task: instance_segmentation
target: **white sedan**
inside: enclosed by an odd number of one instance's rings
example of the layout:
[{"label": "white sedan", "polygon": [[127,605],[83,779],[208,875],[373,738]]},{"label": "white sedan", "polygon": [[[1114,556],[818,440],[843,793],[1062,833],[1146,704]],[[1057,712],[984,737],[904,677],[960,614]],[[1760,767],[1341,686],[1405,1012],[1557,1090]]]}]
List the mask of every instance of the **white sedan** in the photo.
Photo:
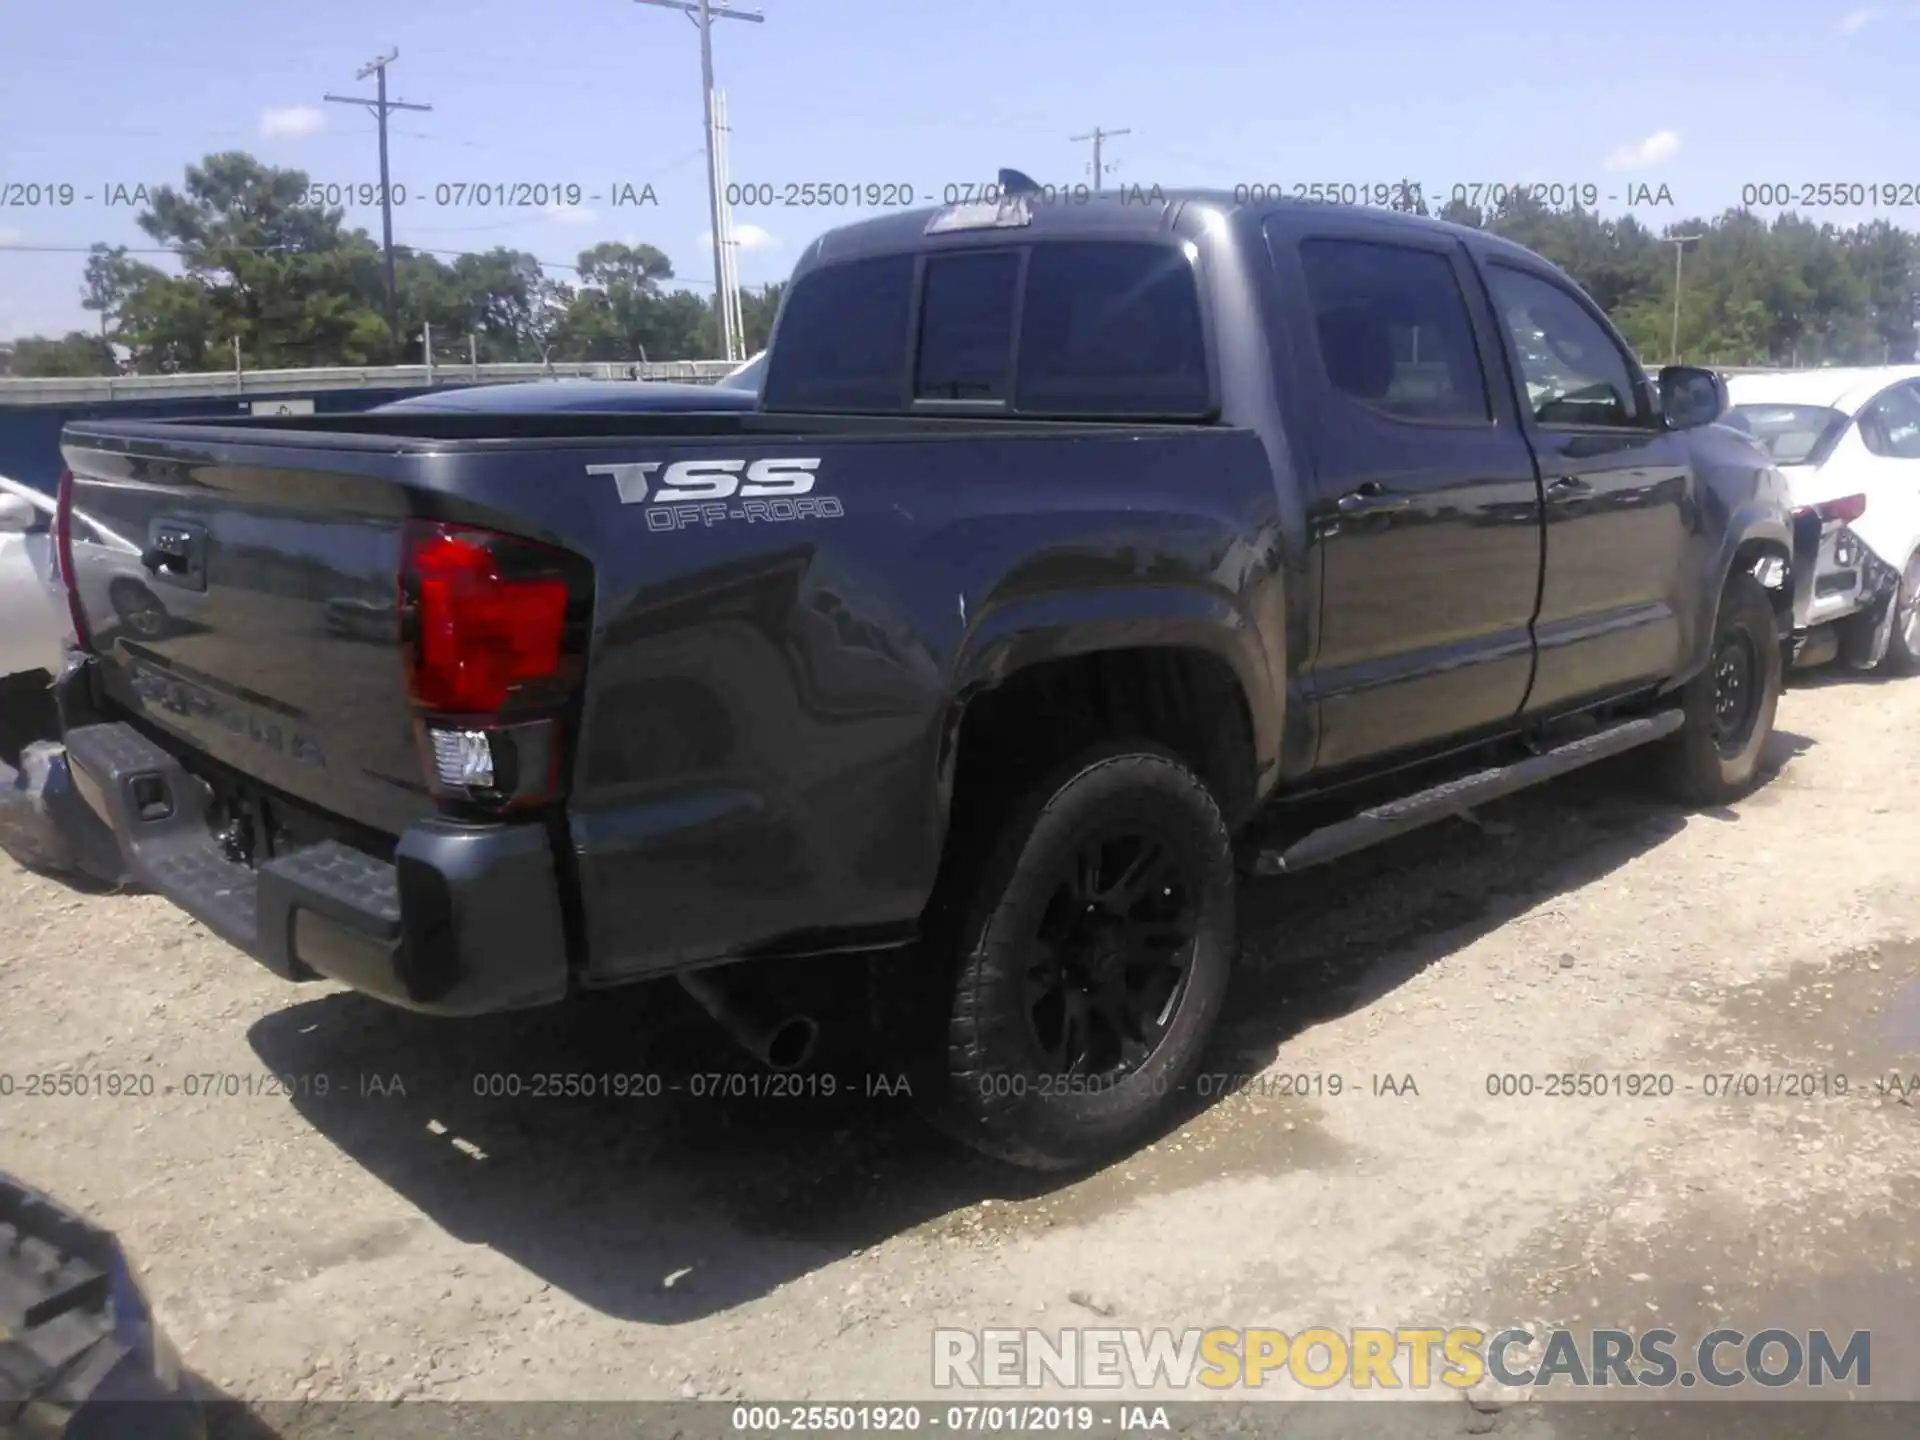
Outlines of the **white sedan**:
[{"label": "white sedan", "polygon": [[1858,669],[1885,665],[1902,673],[1920,672],[1920,365],[1850,369],[1835,368],[1729,376],[1731,408],[1722,421],[1746,432],[1764,447],[1789,484],[1795,514],[1796,548],[1802,559],[1794,606],[1796,664],[1814,664],[1838,654]]},{"label": "white sedan", "polygon": [[0,686],[23,672],[58,670],[68,620],[53,564],[51,530],[54,503],[50,496],[0,475]]},{"label": "white sedan", "polygon": [[64,638],[70,624],[54,566],[51,530],[53,499],[25,485],[0,476],[0,779],[6,778],[5,767],[14,764],[24,743],[49,736],[53,710],[47,684],[61,663]]}]

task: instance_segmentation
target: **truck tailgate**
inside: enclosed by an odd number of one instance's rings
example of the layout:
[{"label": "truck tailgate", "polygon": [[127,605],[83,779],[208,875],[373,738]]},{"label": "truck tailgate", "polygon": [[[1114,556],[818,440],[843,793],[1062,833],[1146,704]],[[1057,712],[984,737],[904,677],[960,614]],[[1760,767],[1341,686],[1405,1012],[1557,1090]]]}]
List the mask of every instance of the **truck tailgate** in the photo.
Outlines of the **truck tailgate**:
[{"label": "truck tailgate", "polygon": [[210,757],[337,815],[393,835],[432,809],[413,734],[399,630],[396,585],[407,496],[390,478],[394,455],[317,449],[305,465],[288,461],[286,447],[258,447],[259,463],[235,460],[256,447],[218,452],[184,436],[177,445],[126,441],[69,431],[62,449],[73,475],[71,542],[75,586],[109,701]]}]

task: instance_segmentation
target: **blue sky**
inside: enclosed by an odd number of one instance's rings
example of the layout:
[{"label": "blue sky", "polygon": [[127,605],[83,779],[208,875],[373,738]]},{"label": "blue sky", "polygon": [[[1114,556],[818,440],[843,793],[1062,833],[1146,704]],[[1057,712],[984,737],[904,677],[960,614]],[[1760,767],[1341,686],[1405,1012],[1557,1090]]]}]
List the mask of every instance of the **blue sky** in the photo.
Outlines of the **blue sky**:
[{"label": "blue sky", "polygon": [[[1090,148],[1068,140],[1096,126],[1133,132],[1110,143],[1108,185],[1372,182],[1411,176],[1428,187],[1489,182],[1594,184],[1602,197],[1665,184],[1676,204],[1638,210],[1653,227],[1738,203],[1743,183],[1864,180],[1920,186],[1915,120],[1920,3],[1864,7],[1757,0],[1560,6],[1492,0],[1452,5],[1371,0],[1312,6],[1221,0],[1149,5],[1119,0],[758,0],[768,23],[716,22],[716,78],[729,97],[733,180],[742,184],[816,181],[911,186],[924,198],[1011,165],[1058,184],[1085,183]],[[224,0],[5,0],[0,5],[0,188],[66,183],[93,201],[0,207],[0,337],[93,326],[77,299],[82,256],[19,248],[146,242],[127,207],[101,203],[109,186],[179,182],[186,163],[234,147],[326,182],[371,182],[378,176],[373,120],[363,109],[322,103],[323,93],[371,94],[355,70],[395,46],[390,96],[435,106],[393,117],[392,169],[409,198],[396,212],[396,241],[448,251],[509,245],[561,263],[605,238],[657,244],[690,284],[710,281],[696,30],[682,15],[621,0],[342,0],[311,6]],[[743,283],[781,279],[808,238],[863,212],[778,206],[737,208]],[[562,212],[434,203],[439,185],[580,185],[582,205]],[[657,206],[612,207],[613,186],[652,183]],[[377,206],[347,213],[377,238]],[[1886,214],[1920,229],[1920,208]]]}]

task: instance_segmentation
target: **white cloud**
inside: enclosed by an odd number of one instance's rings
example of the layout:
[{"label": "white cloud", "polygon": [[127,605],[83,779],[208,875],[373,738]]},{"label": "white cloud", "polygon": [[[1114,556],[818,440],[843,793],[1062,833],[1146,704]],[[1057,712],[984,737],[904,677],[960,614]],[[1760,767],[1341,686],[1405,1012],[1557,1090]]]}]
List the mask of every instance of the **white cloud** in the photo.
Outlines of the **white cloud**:
[{"label": "white cloud", "polygon": [[[778,248],[781,242],[772,233],[760,226],[750,223],[734,224],[733,233],[736,244],[741,251],[748,251]],[[698,243],[703,247],[711,247],[712,230],[701,232]]]},{"label": "white cloud", "polygon": [[1661,130],[1639,141],[1617,147],[1607,155],[1603,163],[1608,170],[1630,170],[1647,168],[1671,159],[1680,149],[1680,139],[1673,130]]},{"label": "white cloud", "polygon": [[592,223],[597,217],[597,212],[592,209],[575,205],[553,204],[548,206],[544,212],[549,219],[558,223],[570,226],[580,226]]},{"label": "white cloud", "polygon": [[265,109],[260,114],[259,133],[262,138],[298,138],[312,135],[322,130],[325,124],[325,114],[314,106],[293,106]]},{"label": "white cloud", "polygon": [[1845,36],[1858,33],[1878,18],[1881,12],[1877,8],[1861,7],[1847,12],[1838,23],[1838,31]]}]

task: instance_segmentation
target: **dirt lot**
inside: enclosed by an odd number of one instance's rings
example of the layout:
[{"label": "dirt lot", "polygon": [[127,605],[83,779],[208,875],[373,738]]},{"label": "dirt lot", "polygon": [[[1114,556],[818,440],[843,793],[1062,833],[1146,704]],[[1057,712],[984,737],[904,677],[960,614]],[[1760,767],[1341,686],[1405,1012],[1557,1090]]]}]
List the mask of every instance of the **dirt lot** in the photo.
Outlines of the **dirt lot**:
[{"label": "dirt lot", "polygon": [[[740,1068],[724,1041],[672,994],[634,993],[590,1007],[467,1024],[410,1017],[325,986],[286,987],[155,897],[86,896],[0,860],[0,1066],[17,1084],[0,1106],[0,1165],[90,1210],[130,1242],[165,1324],[196,1372],[249,1400],[420,1395],[457,1398],[931,1397],[930,1327],[1157,1325],[1665,1324],[1691,1338],[1717,1327],[1873,1329],[1875,1395],[1920,1397],[1914,1263],[1920,1252],[1920,1117],[1904,1088],[1920,1085],[1920,683],[1828,676],[1785,697],[1770,782],[1734,811],[1684,816],[1648,797],[1614,764],[1339,866],[1249,892],[1246,971],[1214,1072],[1264,1075],[1262,1086],[1207,1105],[1151,1150],[1076,1182],[1029,1178],[950,1151],[848,1068],[835,1098],[694,1098],[691,1075]],[[551,1071],[660,1073],[683,1091],[641,1100],[482,1099],[474,1077]],[[24,1076],[55,1069],[152,1077],[146,1097],[23,1097]],[[1670,1075],[1667,1096],[1547,1097],[1547,1073]],[[1709,1097],[1708,1075],[1754,1074],[1758,1094]],[[1533,1096],[1489,1095],[1488,1076],[1539,1076]],[[1819,1077],[1808,1096],[1779,1094],[1787,1074]]]}]

